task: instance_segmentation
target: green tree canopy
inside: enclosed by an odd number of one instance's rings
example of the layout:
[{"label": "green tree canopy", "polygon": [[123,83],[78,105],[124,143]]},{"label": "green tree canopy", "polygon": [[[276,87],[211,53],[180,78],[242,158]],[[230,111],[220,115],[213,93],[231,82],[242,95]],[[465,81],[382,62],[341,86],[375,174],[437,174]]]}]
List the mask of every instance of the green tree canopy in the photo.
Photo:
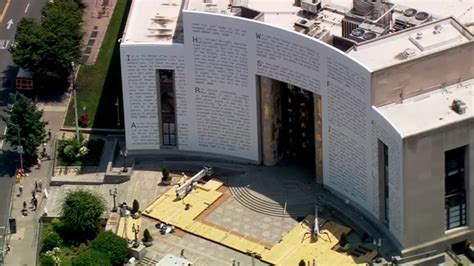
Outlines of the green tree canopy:
[{"label": "green tree canopy", "polygon": [[15,146],[22,145],[26,156],[33,157],[36,155],[37,148],[45,141],[46,135],[45,127],[47,123],[42,120],[42,111],[37,110],[35,105],[31,100],[18,93],[13,101],[13,107],[9,110],[6,111],[6,115],[0,118],[7,124],[7,132],[2,138],[6,140],[11,146]]},{"label": "green tree canopy", "polygon": [[81,28],[82,16],[82,11],[79,7],[77,1],[69,0],[62,0],[46,4],[42,11],[43,16],[40,23],[30,19],[23,19],[19,22],[15,39],[16,45],[11,48],[11,52],[14,62],[21,67],[35,74],[35,79],[41,81],[65,81],[71,70],[71,62],[77,62],[80,57],[80,48],[82,36]]},{"label": "green tree canopy", "polygon": [[128,256],[127,249],[127,244],[126,240],[118,236],[111,231],[107,231],[99,234],[96,239],[92,243],[91,248],[100,252],[108,255],[113,265],[123,265],[126,261]]},{"label": "green tree canopy", "polygon": [[106,210],[105,201],[102,197],[93,191],[80,189],[78,190],[68,191],[62,203],[62,209],[63,221],[67,229],[72,231],[71,234],[80,235],[86,238],[95,236],[101,222],[101,217],[105,210]]},{"label": "green tree canopy", "polygon": [[72,260],[72,265],[75,266],[90,266],[95,265],[106,266],[110,266],[112,265],[108,256],[105,254],[96,250],[90,249],[89,249],[82,253]]}]

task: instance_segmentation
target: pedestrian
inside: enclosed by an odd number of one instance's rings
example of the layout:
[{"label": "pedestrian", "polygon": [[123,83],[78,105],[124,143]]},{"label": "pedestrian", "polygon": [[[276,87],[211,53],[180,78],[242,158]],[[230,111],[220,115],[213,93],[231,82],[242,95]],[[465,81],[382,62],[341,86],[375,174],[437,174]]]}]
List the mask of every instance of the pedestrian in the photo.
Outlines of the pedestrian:
[{"label": "pedestrian", "polygon": [[39,170],[41,167],[41,159],[39,158],[37,158],[37,164]]},{"label": "pedestrian", "polygon": [[51,129],[48,129],[48,134],[47,132],[48,136],[48,140],[51,140],[52,134],[52,133]]},{"label": "pedestrian", "polygon": [[23,203],[23,210],[26,210],[27,208],[27,204],[25,200]]},{"label": "pedestrian", "polygon": [[35,197],[33,200],[34,211],[36,211],[38,203],[38,201]]},{"label": "pedestrian", "polygon": [[39,192],[42,192],[42,187],[43,183],[41,179],[40,179],[38,183],[39,188]]},{"label": "pedestrian", "polygon": [[182,249],[181,252],[181,257],[184,258],[185,258],[184,253],[184,249]]},{"label": "pedestrian", "polygon": [[36,198],[36,192],[34,188],[33,187],[31,194],[32,194],[32,198]]},{"label": "pedestrian", "polygon": [[35,190],[36,191],[38,191],[38,183],[36,180],[34,184]]},{"label": "pedestrian", "polygon": [[17,196],[21,196],[23,191],[23,186],[21,183],[19,186],[19,195]]}]

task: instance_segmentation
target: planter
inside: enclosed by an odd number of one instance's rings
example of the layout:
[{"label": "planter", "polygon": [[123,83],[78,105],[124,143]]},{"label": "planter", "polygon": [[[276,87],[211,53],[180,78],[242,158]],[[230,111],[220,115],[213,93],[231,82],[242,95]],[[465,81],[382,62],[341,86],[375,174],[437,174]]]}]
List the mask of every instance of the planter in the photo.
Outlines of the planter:
[{"label": "planter", "polygon": [[143,241],[143,245],[146,247],[148,247],[152,246],[153,242],[151,241],[146,241],[148,242]]},{"label": "planter", "polygon": [[132,218],[137,219],[141,217],[141,212],[138,212],[134,213],[132,215],[131,214]]},{"label": "planter", "polygon": [[162,180],[161,184],[164,185],[168,186],[171,185],[171,180]]}]

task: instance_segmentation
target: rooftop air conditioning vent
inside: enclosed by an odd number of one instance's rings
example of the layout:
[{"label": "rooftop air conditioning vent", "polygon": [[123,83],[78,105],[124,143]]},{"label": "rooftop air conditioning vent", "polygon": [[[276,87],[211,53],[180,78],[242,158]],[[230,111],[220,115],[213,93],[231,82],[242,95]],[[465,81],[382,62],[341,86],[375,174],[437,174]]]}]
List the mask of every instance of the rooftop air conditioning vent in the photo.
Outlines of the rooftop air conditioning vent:
[{"label": "rooftop air conditioning vent", "polygon": [[407,17],[411,17],[416,15],[417,14],[417,10],[412,8],[409,8],[404,11],[404,15]]},{"label": "rooftop air conditioning vent", "polygon": [[366,31],[360,28],[355,28],[357,29],[352,30],[351,34],[356,37],[360,37],[364,35],[365,32]]},{"label": "rooftop air conditioning vent", "polygon": [[415,16],[416,19],[421,21],[426,20],[429,16],[430,15],[426,12],[418,12]]},{"label": "rooftop air conditioning vent", "polygon": [[299,23],[304,25],[305,24],[307,23],[307,20],[301,19],[299,22]]},{"label": "rooftop air conditioning vent", "polygon": [[456,99],[455,99],[450,106],[453,111],[460,115],[464,114],[467,108],[465,103],[460,100]]},{"label": "rooftop air conditioning vent", "polygon": [[363,39],[365,40],[369,40],[373,39],[377,37],[377,34],[373,32],[367,32],[363,34]]}]

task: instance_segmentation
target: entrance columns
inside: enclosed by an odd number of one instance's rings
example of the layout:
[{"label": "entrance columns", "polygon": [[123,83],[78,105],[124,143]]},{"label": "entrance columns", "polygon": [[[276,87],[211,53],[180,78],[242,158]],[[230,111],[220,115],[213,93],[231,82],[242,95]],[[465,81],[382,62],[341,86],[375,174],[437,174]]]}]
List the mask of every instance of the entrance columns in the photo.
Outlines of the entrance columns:
[{"label": "entrance columns", "polygon": [[279,162],[282,157],[282,150],[279,141],[282,122],[281,93],[280,82],[267,77],[259,76],[260,82],[261,105],[262,149],[262,154],[263,164],[267,166],[272,166]]}]

